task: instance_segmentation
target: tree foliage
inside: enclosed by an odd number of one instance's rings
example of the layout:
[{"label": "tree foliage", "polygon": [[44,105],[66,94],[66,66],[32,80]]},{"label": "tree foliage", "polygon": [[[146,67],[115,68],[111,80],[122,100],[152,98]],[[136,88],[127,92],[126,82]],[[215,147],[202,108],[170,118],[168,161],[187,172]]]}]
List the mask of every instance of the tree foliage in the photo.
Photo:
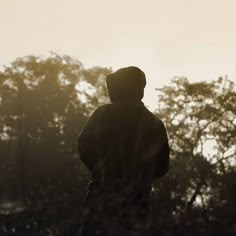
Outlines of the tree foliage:
[{"label": "tree foliage", "polygon": [[164,122],[168,131],[171,151],[171,164],[169,175],[156,183],[156,194],[158,194],[160,206],[165,206],[165,210],[169,217],[181,222],[181,224],[189,223],[195,225],[194,220],[200,219],[206,224],[210,222],[225,218],[228,224],[232,224],[235,219],[236,213],[235,211],[236,207],[233,197],[236,197],[233,190],[236,182],[235,162],[236,152],[236,95],[234,83],[226,78],[219,78],[217,81],[207,82],[190,83],[186,78],[174,78],[170,86],[165,86],[158,91],[159,95],[159,101],[156,113]]},{"label": "tree foliage", "polygon": [[[17,59],[13,62],[0,73],[0,131],[1,167],[6,165],[10,168],[3,168],[2,179],[10,178],[12,187],[10,190],[5,182],[1,183],[8,198],[20,198],[26,199],[33,197],[35,201],[42,197],[47,201],[52,195],[40,192],[38,186],[49,186],[51,182],[63,185],[63,181],[72,188],[72,184],[70,179],[66,182],[67,175],[72,175],[73,171],[68,172],[67,166],[73,163],[77,162],[78,168],[82,168],[81,163],[78,165],[77,144],[76,140],[87,119],[89,112],[106,100],[104,97],[106,93],[104,79],[105,75],[110,72],[110,69],[99,67],[85,69],[81,62],[68,56],[52,53],[48,58],[42,58],[33,56],[29,56]],[[84,167],[84,173],[75,173],[75,179],[80,178],[86,172]],[[33,187],[37,193],[35,195]]]},{"label": "tree foliage", "polygon": [[[80,209],[86,192],[86,186],[90,177],[86,169],[80,161],[77,152],[77,138],[89,115],[96,107],[108,101],[104,80],[105,75],[110,73],[111,69],[100,67],[85,69],[81,62],[69,56],[52,53],[49,57],[45,58],[30,56],[19,58],[14,61],[0,73],[0,227],[0,232],[10,232],[13,228],[19,232],[21,227],[27,225],[29,231],[41,231],[42,235],[65,235],[75,226],[75,234],[70,235],[77,235],[82,218]],[[152,227],[156,236],[158,229],[161,236],[168,232],[177,235],[197,234],[208,235],[214,235],[215,230],[222,231],[224,235],[231,230],[236,220],[235,190],[236,176],[235,168],[236,146],[236,95],[234,83],[226,78],[220,78],[216,81],[192,83],[186,78],[173,78],[170,85],[157,90],[158,100],[156,115],[162,119],[168,131],[171,154],[171,165],[169,174],[154,183],[152,195]],[[6,209],[7,202],[21,200],[24,204],[20,211],[19,205],[13,210]]]}]

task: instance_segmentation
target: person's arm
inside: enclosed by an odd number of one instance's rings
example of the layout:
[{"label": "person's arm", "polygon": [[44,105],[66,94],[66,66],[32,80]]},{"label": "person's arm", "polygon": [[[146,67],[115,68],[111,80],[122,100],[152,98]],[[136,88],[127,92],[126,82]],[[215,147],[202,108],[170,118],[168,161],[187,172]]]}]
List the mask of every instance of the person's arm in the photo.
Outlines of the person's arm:
[{"label": "person's arm", "polygon": [[100,121],[101,110],[99,107],[91,116],[87,122],[78,139],[78,151],[80,158],[90,171],[92,171],[94,167],[96,159],[97,154],[96,156],[97,147],[99,139]]},{"label": "person's arm", "polygon": [[163,123],[161,121],[160,126],[159,138],[158,142],[161,142],[161,147],[160,151],[157,155],[156,158],[155,169],[154,178],[159,178],[167,173],[169,169],[169,148],[168,139],[167,135],[166,130]]},{"label": "person's arm", "polygon": [[86,134],[86,125],[85,127],[80,135],[78,139],[78,150],[79,156],[82,161],[87,167],[91,172],[93,168],[93,160],[94,156],[93,149],[91,146],[93,146],[92,143],[93,143],[92,138],[90,135]]}]

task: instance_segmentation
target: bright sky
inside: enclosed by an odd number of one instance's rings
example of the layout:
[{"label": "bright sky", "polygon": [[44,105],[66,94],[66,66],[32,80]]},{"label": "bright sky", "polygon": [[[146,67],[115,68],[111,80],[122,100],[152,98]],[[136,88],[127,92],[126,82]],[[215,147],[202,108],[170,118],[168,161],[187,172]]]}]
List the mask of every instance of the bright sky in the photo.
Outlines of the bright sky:
[{"label": "bright sky", "polygon": [[155,88],[168,83],[173,76],[187,76],[190,81],[211,80],[227,74],[230,79],[236,82],[236,0],[98,0],[0,0],[0,66],[7,64],[15,58],[31,54],[45,56],[50,51],[70,55],[78,59],[87,67],[98,65],[107,67],[111,67],[115,70],[121,67],[131,65],[139,66],[146,74],[148,82],[144,102],[151,107],[155,105],[156,99]]}]

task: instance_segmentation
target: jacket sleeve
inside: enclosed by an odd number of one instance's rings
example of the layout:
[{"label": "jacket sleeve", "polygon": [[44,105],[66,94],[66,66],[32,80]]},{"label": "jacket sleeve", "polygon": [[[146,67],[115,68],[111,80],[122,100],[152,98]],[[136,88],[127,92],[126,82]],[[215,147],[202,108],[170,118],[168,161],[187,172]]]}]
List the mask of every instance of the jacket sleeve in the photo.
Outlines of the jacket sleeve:
[{"label": "jacket sleeve", "polygon": [[83,131],[81,133],[78,139],[78,150],[79,156],[82,161],[87,167],[91,172],[93,168],[93,155],[94,157],[93,148],[91,146],[92,142],[93,144],[92,137],[86,134],[86,126]]},{"label": "jacket sleeve", "polygon": [[78,138],[78,151],[80,158],[90,171],[92,171],[94,167],[96,159],[96,147],[98,143],[99,139],[99,126],[100,128],[99,119],[99,109],[97,109],[91,116],[87,122],[84,128],[80,134]]},{"label": "jacket sleeve", "polygon": [[167,173],[169,169],[169,147],[167,133],[164,125],[161,121],[159,128],[159,133],[157,142],[159,142],[161,143],[161,147],[156,157],[155,164],[154,178],[159,178]]}]

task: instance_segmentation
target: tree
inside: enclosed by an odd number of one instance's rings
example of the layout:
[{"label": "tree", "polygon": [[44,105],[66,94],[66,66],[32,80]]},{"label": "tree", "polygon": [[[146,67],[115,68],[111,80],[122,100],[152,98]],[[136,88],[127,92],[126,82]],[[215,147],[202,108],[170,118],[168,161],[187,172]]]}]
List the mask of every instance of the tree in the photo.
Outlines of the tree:
[{"label": "tree", "polygon": [[[89,180],[89,174],[78,158],[76,139],[90,113],[98,106],[107,102],[108,98],[105,87],[104,78],[112,69],[100,67],[85,69],[80,61],[68,56],[52,53],[48,58],[29,56],[17,59],[13,62],[0,73],[0,205],[3,198],[13,199],[16,194],[15,186],[20,186],[18,198],[22,198],[31,202],[28,209],[17,218],[14,214],[11,219],[16,224],[29,225],[33,222],[41,222],[38,226],[43,233],[48,229],[56,231],[55,235],[63,235],[63,225],[70,227],[80,221],[80,210],[86,190],[86,186]],[[191,83],[185,78],[174,78],[170,86],[165,86],[158,90],[159,98],[156,115],[162,119],[168,131],[171,150],[171,167],[168,175],[154,183],[152,201],[152,222],[154,226],[160,229],[172,230],[173,226],[178,226],[175,235],[182,235],[196,231],[198,236],[201,230],[209,231],[209,227],[222,227],[225,236],[226,229],[230,228],[236,220],[235,190],[236,176],[235,166],[236,148],[236,95],[234,83],[226,78],[220,78],[216,81]],[[208,232],[204,235],[212,235]]]},{"label": "tree", "polygon": [[236,181],[235,163],[236,157],[236,95],[234,82],[221,78],[215,81],[207,82],[190,83],[186,78],[175,78],[170,86],[165,86],[158,90],[159,94],[159,101],[156,113],[164,122],[168,131],[171,151],[171,164],[169,175],[156,183],[154,195],[158,196],[158,201],[159,207],[164,206],[164,211],[168,216],[179,220],[182,219],[181,223],[189,221],[194,224],[190,215],[199,214],[193,218],[196,220],[201,212],[201,218],[205,214],[205,221],[221,217],[224,211],[224,218],[231,219],[235,213],[236,206],[232,199],[234,195],[233,186]]},{"label": "tree", "polygon": [[[0,73],[0,145],[2,149],[1,160],[11,157],[15,162],[15,167],[17,171],[20,198],[25,198],[27,185],[33,185],[30,181],[44,184],[49,178],[59,179],[63,178],[64,167],[68,161],[76,157],[77,151],[77,145],[76,140],[90,112],[97,107],[99,103],[104,102],[105,90],[104,76],[111,71],[110,69],[99,67],[85,69],[80,61],[65,55],[60,55],[53,53],[49,57],[45,58],[30,56],[19,58],[14,61]],[[3,147],[11,147],[7,149]]]}]

